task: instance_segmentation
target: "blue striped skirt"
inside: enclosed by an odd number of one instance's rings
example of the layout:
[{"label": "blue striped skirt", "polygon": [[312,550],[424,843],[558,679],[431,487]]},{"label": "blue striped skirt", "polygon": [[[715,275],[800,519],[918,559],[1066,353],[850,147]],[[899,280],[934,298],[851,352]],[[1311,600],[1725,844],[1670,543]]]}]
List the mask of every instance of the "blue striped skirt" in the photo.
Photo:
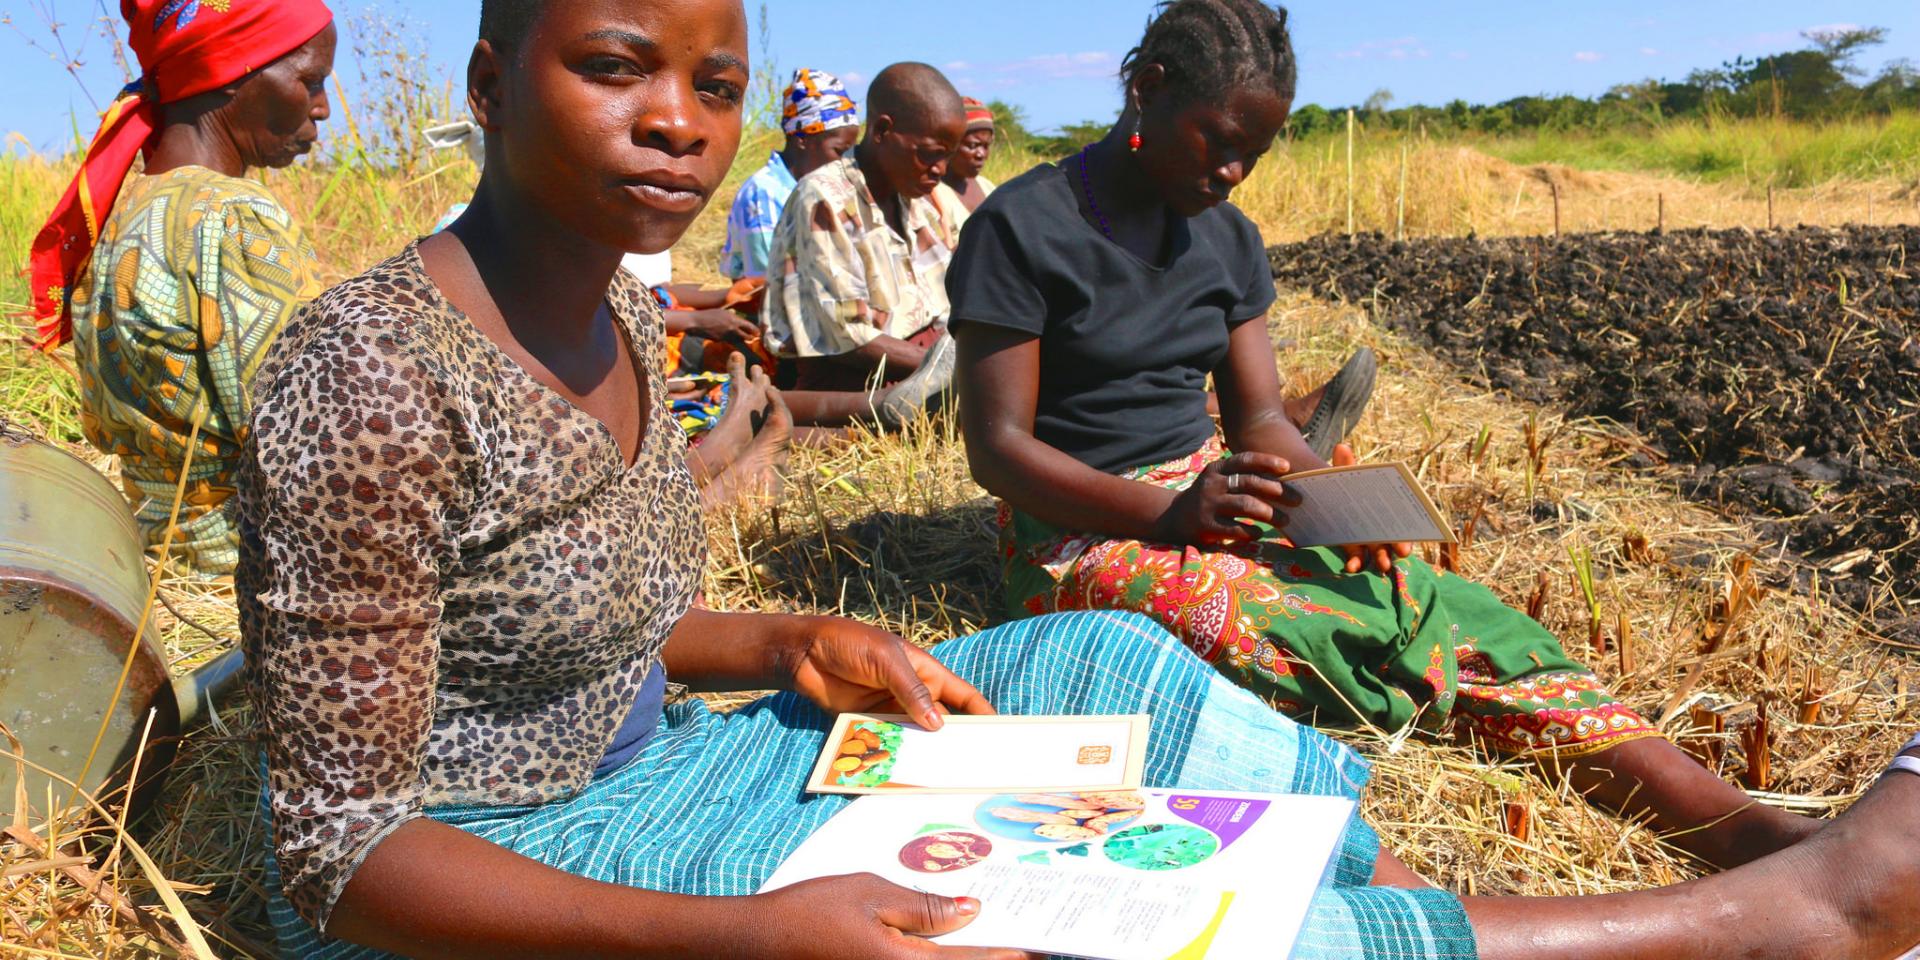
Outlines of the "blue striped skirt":
[{"label": "blue striped skirt", "polygon": [[[750,895],[807,836],[848,802],[848,798],[804,794],[802,788],[829,728],[829,717],[797,696],[781,693],[730,714],[713,714],[699,700],[670,705],[658,733],[635,760],[567,800],[528,808],[433,808],[428,815],[553,867],[600,881],[690,895]],[[937,646],[936,657],[979,688],[1001,712],[1020,714],[1148,714],[1153,717],[1146,773],[1147,786],[1357,796],[1369,775],[1364,761],[1340,744],[1280,716],[1252,695],[1225,680],[1150,620],[1138,615],[1103,612],[1058,615],[1022,621]],[[1461,902],[1449,893],[1367,887],[1379,848],[1378,836],[1356,818],[1344,838],[1328,880],[1316,897],[1294,956],[1301,959],[1473,958],[1476,945]],[[283,957],[365,960],[386,955],[323,938],[278,896],[278,877],[270,862],[271,911]]]}]

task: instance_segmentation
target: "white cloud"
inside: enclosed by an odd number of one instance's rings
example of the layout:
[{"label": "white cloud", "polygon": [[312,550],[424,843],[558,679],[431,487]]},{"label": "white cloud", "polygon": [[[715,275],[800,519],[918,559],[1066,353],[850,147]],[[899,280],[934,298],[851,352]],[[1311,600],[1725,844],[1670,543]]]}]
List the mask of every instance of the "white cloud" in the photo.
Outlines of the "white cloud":
[{"label": "white cloud", "polygon": [[1581,63],[1597,63],[1604,59],[1603,55],[1597,52],[1591,51],[1579,51],[1572,56],[1574,60]]},{"label": "white cloud", "polygon": [[864,87],[868,82],[869,78],[863,73],[856,71],[840,74],[840,77],[843,83],[851,87]]},{"label": "white cloud", "polygon": [[1453,51],[1448,55],[1450,60],[1463,61],[1470,60],[1472,56],[1468,51]]},{"label": "white cloud", "polygon": [[1832,23],[1807,27],[1801,32],[1804,34],[1853,31],[1861,29],[1860,24],[1848,22]]},{"label": "white cloud", "polygon": [[968,61],[962,60],[957,60],[946,63],[942,67],[943,70],[949,72],[958,72],[970,70],[971,65]]},{"label": "white cloud", "polygon": [[1409,36],[1397,38],[1367,41],[1349,49],[1335,52],[1333,56],[1337,59],[1349,60],[1364,59],[1385,59],[1394,60],[1425,59],[1431,57],[1431,51],[1416,37]]},{"label": "white cloud", "polygon": [[1638,52],[1644,57],[1652,57],[1659,56],[1661,52],[1658,49],[1650,47],[1641,47]]}]

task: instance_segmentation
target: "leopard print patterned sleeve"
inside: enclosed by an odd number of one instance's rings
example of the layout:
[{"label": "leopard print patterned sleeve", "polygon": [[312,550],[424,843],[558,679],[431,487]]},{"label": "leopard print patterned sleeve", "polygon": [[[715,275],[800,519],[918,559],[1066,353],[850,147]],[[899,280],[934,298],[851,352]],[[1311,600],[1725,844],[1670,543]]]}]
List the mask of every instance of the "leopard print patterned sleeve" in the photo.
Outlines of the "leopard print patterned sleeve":
[{"label": "leopard print patterned sleeve", "polygon": [[252,694],[265,735],[269,799],[284,894],[320,930],[351,875],[374,846],[405,823],[441,806],[538,804],[567,797],[586,785],[675,624],[690,606],[706,556],[697,492],[684,464],[685,442],[664,407],[664,322],[642,287],[622,272],[607,296],[649,378],[651,397],[645,442],[630,468],[605,425],[535,380],[445,301],[411,250],[324,294],[287,326],[254,386],[255,411],[240,479],[242,555],[237,578]]}]

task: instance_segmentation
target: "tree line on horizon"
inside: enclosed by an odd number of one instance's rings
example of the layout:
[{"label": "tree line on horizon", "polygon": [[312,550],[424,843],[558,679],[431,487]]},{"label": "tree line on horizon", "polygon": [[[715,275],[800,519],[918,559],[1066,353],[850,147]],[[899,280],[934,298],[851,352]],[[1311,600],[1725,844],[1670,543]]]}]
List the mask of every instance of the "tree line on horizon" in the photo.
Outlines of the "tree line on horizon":
[{"label": "tree line on horizon", "polygon": [[[1575,132],[1658,126],[1671,121],[1764,118],[1821,121],[1920,110],[1920,69],[1908,58],[1896,59],[1872,75],[1857,63],[1861,52],[1885,43],[1890,32],[1883,26],[1806,31],[1804,48],[1754,58],[1738,57],[1714,67],[1692,70],[1683,80],[1649,79],[1614,86],[1600,96],[1528,95],[1490,104],[1474,104],[1458,99],[1439,106],[1420,104],[1395,107],[1392,91],[1378,90],[1362,104],[1332,107],[1309,103],[1294,109],[1286,135],[1293,140],[1342,131],[1350,108],[1361,125],[1440,134],[1467,133],[1498,135],[1538,131]],[[1046,134],[1031,130],[1023,107],[998,100],[991,103],[1002,138],[1041,155],[1064,155],[1102,137],[1114,121],[1088,120]]]}]

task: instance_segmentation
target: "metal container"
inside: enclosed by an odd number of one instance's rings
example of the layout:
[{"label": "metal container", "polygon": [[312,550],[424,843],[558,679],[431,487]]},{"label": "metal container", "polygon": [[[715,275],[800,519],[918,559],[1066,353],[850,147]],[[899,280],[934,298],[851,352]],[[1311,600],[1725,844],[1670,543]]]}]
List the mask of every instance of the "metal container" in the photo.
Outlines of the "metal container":
[{"label": "metal container", "polygon": [[[153,735],[171,736],[178,720],[166,660],[151,622],[133,653],[126,684],[117,700],[113,697],[146,603],[150,580],[143,559],[143,541],[124,497],[89,464],[0,422],[0,719],[22,743],[26,759],[74,781],[96,795],[130,765],[151,708],[158,708]],[[0,757],[0,812],[11,812],[17,764]],[[27,768],[28,799],[37,806],[46,802],[48,777]],[[55,802],[65,802],[71,788],[55,783]],[[100,747],[89,767],[88,755],[98,737]]]}]

